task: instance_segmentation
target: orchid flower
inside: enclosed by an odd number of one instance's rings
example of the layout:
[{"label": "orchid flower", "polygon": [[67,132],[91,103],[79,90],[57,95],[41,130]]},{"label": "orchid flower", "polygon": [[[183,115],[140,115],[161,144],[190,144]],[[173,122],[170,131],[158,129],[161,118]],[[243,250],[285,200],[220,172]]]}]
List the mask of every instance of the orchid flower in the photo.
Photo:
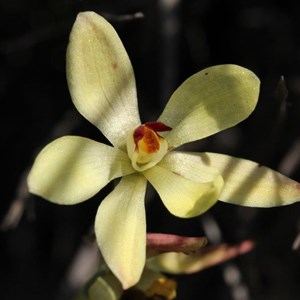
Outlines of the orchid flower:
[{"label": "orchid flower", "polygon": [[116,31],[104,18],[93,12],[84,12],[79,14],[73,26],[67,51],[67,79],[72,100],[78,111],[101,131],[112,145],[107,145],[87,138],[75,136],[64,136],[48,144],[37,156],[28,178],[28,184],[31,192],[54,203],[67,205],[80,203],[92,197],[111,181],[117,178],[122,178],[112,192],[102,201],[96,214],[95,229],[97,242],[105,260],[109,267],[122,284],[124,289],[131,287],[139,281],[145,264],[146,256],[146,225],[144,199],[147,181],[155,188],[167,209],[176,216],[186,218],[197,216],[203,213],[219,200],[245,206],[266,207],[289,204],[299,200],[300,196],[299,184],[276,172],[250,161],[215,153],[187,153],[173,150],[183,144],[204,138],[235,125],[248,117],[254,109],[258,99],[260,82],[256,75],[249,70],[236,65],[222,65],[210,67],[195,74],[189,78],[174,92],[164,110],[156,122],[141,123],[138,108],[134,72],[126,51]]}]

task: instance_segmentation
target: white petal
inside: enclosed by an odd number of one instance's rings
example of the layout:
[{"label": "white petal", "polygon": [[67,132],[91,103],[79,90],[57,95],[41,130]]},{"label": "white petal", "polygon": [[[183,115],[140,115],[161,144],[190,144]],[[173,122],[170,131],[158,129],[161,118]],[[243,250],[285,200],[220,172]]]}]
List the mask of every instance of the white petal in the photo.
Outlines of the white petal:
[{"label": "white petal", "polygon": [[158,120],[174,129],[165,135],[170,147],[176,147],[188,142],[198,140],[235,125],[249,116],[255,108],[258,98],[260,82],[256,75],[249,70],[236,65],[220,65],[205,69],[195,74],[186,80],[173,94],[159,119]]},{"label": "white petal", "polygon": [[[187,153],[172,151],[160,163],[163,167],[170,168],[171,170],[196,181],[211,180],[217,174],[221,174],[224,180],[224,187],[220,196],[219,200],[226,202],[244,206],[261,207],[268,207],[285,205],[300,201],[300,184],[293,180],[271,169],[254,162],[221,154],[211,153]],[[191,171],[193,166],[193,172]]]},{"label": "white petal", "polygon": [[127,154],[122,151],[112,147],[86,138],[74,136],[66,136],[53,141],[49,144],[40,152],[35,161],[28,177],[28,183],[30,192],[58,204],[75,204],[88,199],[98,192],[113,179],[125,175],[130,174],[134,172]]},{"label": "white petal", "polygon": [[93,124],[98,127],[114,146],[121,148],[126,147],[126,139],[128,132],[140,124],[137,102],[136,88],[134,74],[130,60],[124,47],[118,35],[114,29],[105,19],[93,12],[83,12],[78,15],[71,32],[67,53],[67,73],[68,83],[73,102],[80,113]]},{"label": "white petal", "polygon": [[216,203],[217,201],[223,186],[223,181],[221,176],[216,175],[215,178],[208,182],[204,181],[200,183],[191,180],[162,167],[157,165],[143,172],[144,175],[154,187],[157,191],[167,209],[176,216],[184,218],[188,218],[197,216],[203,213]]},{"label": "white petal", "polygon": [[103,201],[100,205],[97,213],[95,225],[95,232],[100,249],[105,260],[109,267],[122,284],[125,290],[137,283],[142,273],[145,264],[146,246],[146,226],[144,200],[146,185],[146,180],[142,175],[134,174],[122,178],[120,182],[116,187]]}]

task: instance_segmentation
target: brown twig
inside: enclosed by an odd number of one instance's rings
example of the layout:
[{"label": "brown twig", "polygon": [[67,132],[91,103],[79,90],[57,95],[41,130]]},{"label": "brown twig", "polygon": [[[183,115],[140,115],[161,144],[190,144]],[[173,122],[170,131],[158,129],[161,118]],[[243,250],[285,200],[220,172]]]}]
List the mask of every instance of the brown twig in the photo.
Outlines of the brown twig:
[{"label": "brown twig", "polygon": [[120,22],[136,20],[136,19],[140,19],[144,18],[144,14],[141,12],[135,12],[137,13],[129,14],[118,15],[107,13],[101,13],[101,15],[105,18],[110,21]]},{"label": "brown twig", "polygon": [[80,245],[77,251],[70,264],[65,277],[61,284],[61,288],[57,299],[65,299],[75,295],[86,283],[88,278],[91,278],[99,269],[99,265],[101,260],[101,256],[98,248],[96,243],[88,241],[85,238]]},{"label": "brown twig", "polygon": [[24,212],[25,207],[28,199],[29,197],[29,193],[28,189],[27,182],[26,180],[30,169],[26,169],[21,176],[18,184],[16,192],[16,196],[12,202],[12,203],[0,226],[0,229],[4,231],[10,229],[14,229],[18,224]]},{"label": "brown twig", "polygon": [[[17,185],[15,198],[12,201],[12,203],[2,222],[0,226],[0,230],[6,230],[15,228],[19,223],[29,199],[30,195],[27,184],[27,177],[30,170],[32,164],[30,164],[22,174]],[[71,132],[79,123],[81,119],[79,117],[76,111],[73,109],[67,112],[57,124],[53,129],[47,140],[35,151],[33,156],[35,157],[36,155],[45,144],[54,139],[67,134]]]},{"label": "brown twig", "polygon": [[161,47],[160,59],[162,66],[162,74],[160,80],[161,85],[160,88],[162,104],[164,105],[169,97],[170,97],[176,86],[179,75],[178,63],[179,59],[179,42],[180,26],[181,24],[179,16],[180,0],[158,0],[159,10],[160,31]]},{"label": "brown twig", "polygon": [[[250,300],[248,288],[243,282],[241,272],[236,264],[232,262],[228,262],[223,264],[223,278],[227,285],[230,289],[233,300]],[[213,216],[207,213],[201,219],[205,234],[211,242],[215,245],[222,243],[222,233],[220,228]]]},{"label": "brown twig", "polygon": [[287,176],[291,176],[296,170],[299,166],[300,164],[300,139],[297,139],[283,158],[280,163],[278,169],[279,171]]}]

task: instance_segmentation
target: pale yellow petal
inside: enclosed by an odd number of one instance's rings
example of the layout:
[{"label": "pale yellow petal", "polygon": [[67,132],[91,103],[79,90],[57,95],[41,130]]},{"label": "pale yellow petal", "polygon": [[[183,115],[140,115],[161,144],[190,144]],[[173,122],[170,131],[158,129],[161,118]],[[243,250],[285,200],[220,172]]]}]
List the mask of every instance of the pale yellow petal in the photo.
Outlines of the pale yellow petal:
[{"label": "pale yellow petal", "polygon": [[138,174],[133,174],[122,178],[120,182],[116,187],[103,201],[100,205],[97,213],[95,225],[95,232],[98,244],[104,258],[109,267],[122,284],[125,290],[138,282],[144,267],[146,251],[146,226],[144,200],[146,185],[146,179],[142,176]]},{"label": "pale yellow petal", "polygon": [[67,76],[69,88],[73,101],[76,107],[81,114],[92,123],[97,126],[113,145],[122,148],[126,146],[126,139],[128,132],[140,124],[137,102],[136,88],[134,74],[130,60],[124,47],[118,35],[114,29],[104,18],[93,12],[83,12],[78,15],[71,32],[67,53]]},{"label": "pale yellow petal", "polygon": [[168,168],[175,172],[192,180],[198,181],[211,180],[217,174],[221,174],[224,180],[224,187],[219,198],[222,201],[239,205],[255,207],[268,207],[285,205],[300,201],[300,184],[293,180],[271,169],[254,162],[221,154],[211,153],[188,153],[172,151],[160,163],[163,167]]},{"label": "pale yellow petal", "polygon": [[103,276],[99,276],[92,282],[87,291],[88,296],[88,300],[119,300],[121,296],[122,292],[122,288],[119,282],[116,277],[115,277],[110,273],[107,274]]},{"label": "pale yellow petal", "polygon": [[29,174],[28,180],[28,184],[30,192],[58,204],[75,204],[88,199],[98,192],[113,179],[125,175],[135,172],[127,155],[122,151],[112,147],[86,138],[74,136],[66,136],[53,141],[47,145],[38,155]]},{"label": "pale yellow petal", "polygon": [[223,186],[223,181],[221,176],[217,175],[209,181],[197,182],[191,180],[162,167],[157,165],[143,172],[144,175],[157,191],[166,207],[173,215],[184,218],[188,218],[197,216],[203,213],[216,203],[217,201]]},{"label": "pale yellow petal", "polygon": [[[206,256],[202,257],[197,255],[187,255],[183,253],[179,252],[170,252],[168,253],[164,253],[158,256],[152,258],[147,261],[147,267],[154,270],[159,271],[170,274],[188,274],[196,272],[206,268],[207,258]],[[210,258],[210,256],[207,257]]]},{"label": "pale yellow petal", "polygon": [[220,65],[207,68],[195,74],[186,80],[174,93],[171,97],[159,120],[174,129],[165,135],[170,147],[176,147],[186,143],[206,137],[220,131],[233,126],[242,121],[250,115],[254,109],[258,99],[260,82],[256,75],[249,70],[236,65]]},{"label": "pale yellow petal", "polygon": [[123,291],[119,282],[112,274],[109,275],[113,277],[113,278],[116,283],[121,287],[116,289],[115,288],[114,284],[112,287],[111,282],[107,281],[107,279],[102,276],[99,276],[94,278],[85,285],[75,298],[71,299],[78,300],[100,300],[98,299],[105,300],[119,300],[121,296]]}]

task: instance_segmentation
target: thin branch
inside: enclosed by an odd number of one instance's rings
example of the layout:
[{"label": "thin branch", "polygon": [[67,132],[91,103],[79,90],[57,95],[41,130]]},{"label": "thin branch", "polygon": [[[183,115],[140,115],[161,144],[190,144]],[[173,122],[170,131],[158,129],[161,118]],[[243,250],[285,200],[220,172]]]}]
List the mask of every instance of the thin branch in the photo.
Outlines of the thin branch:
[{"label": "thin branch", "polygon": [[91,278],[99,269],[99,265],[101,261],[101,256],[98,248],[95,242],[88,241],[84,239],[84,240],[79,247],[71,263],[64,279],[61,283],[61,287],[58,295],[56,299],[68,299],[72,297],[82,289],[87,282],[87,279]]},{"label": "thin branch", "polygon": [[179,0],[158,0],[159,12],[159,17],[160,35],[161,43],[160,50],[161,48],[160,58],[162,66],[162,72],[160,80],[160,96],[163,104],[165,104],[167,100],[171,95],[177,85],[177,81],[179,76],[178,61],[179,63],[179,39],[181,24],[179,9],[180,9],[181,1]]},{"label": "thin branch", "polygon": [[136,19],[140,19],[144,18],[144,14],[141,12],[135,12],[137,13],[130,14],[118,15],[106,13],[101,13],[101,15],[105,18],[110,21],[120,22],[136,20]]},{"label": "thin branch", "polygon": [[287,153],[283,158],[280,163],[278,168],[279,172],[280,172],[286,175],[286,176],[290,176],[295,173],[300,164],[300,139],[297,139]]},{"label": "thin branch", "polygon": [[[30,195],[27,184],[27,177],[32,165],[31,163],[22,174],[20,177],[16,190],[16,195],[2,222],[0,226],[0,230],[6,230],[15,228],[19,223],[29,199]],[[39,148],[35,151],[33,156],[35,157],[36,155],[45,144],[54,139],[69,133],[77,127],[81,119],[79,117],[76,111],[73,109],[67,112],[53,129],[49,137],[46,141],[45,140]]]},{"label": "thin branch", "polygon": [[[229,288],[231,292],[232,298],[235,300],[249,300],[250,298],[248,288],[243,282],[241,272],[236,264],[232,262],[226,262],[223,266],[223,277],[225,282]],[[201,217],[202,224],[205,234],[210,242],[216,245],[221,243],[223,238],[222,237],[222,233],[220,228],[213,216],[208,213]]]},{"label": "thin branch", "polygon": [[25,207],[28,199],[29,197],[29,193],[27,183],[27,177],[30,169],[26,169],[22,174],[18,183],[18,184],[16,192],[16,196],[11,205],[0,226],[1,231],[5,231],[9,229],[14,229],[18,224],[24,212]]}]

